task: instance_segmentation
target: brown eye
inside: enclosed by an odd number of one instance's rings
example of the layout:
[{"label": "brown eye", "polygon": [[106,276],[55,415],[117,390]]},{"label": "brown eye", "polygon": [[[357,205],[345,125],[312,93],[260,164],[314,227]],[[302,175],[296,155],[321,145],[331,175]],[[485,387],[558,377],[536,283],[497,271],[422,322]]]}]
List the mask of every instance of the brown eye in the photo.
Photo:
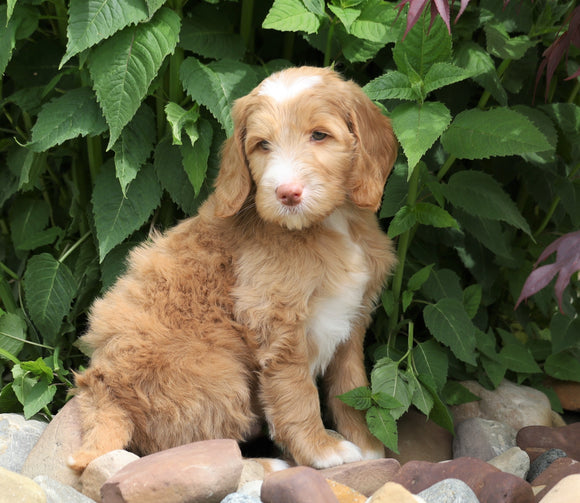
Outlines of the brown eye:
[{"label": "brown eye", "polygon": [[263,140],[259,142],[258,141],[257,146],[258,148],[263,151],[269,151],[270,149],[270,144],[267,140]]},{"label": "brown eye", "polygon": [[311,140],[318,142],[323,140],[328,136],[327,134],[320,131],[313,131],[311,135]]}]

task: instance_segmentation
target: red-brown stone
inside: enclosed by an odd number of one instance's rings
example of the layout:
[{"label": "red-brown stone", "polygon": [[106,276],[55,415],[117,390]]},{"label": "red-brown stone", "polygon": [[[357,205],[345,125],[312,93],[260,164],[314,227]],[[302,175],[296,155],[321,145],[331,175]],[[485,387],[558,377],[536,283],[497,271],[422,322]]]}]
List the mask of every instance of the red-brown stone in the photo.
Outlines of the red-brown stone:
[{"label": "red-brown stone", "polygon": [[564,426],[555,428],[543,426],[530,426],[520,429],[516,437],[516,444],[523,450],[527,452],[532,461],[548,449],[555,448],[563,450],[569,457],[580,461],[580,423],[574,423]]},{"label": "red-brown stone", "polygon": [[316,470],[302,465],[273,473],[266,477],[262,486],[260,498],[265,503],[338,503],[338,500],[322,474]]}]

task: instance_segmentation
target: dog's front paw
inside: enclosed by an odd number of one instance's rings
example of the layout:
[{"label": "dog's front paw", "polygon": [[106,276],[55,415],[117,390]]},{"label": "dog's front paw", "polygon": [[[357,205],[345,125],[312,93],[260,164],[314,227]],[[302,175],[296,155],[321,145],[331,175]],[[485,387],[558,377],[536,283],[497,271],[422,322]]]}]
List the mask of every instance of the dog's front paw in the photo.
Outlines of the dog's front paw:
[{"label": "dog's front paw", "polygon": [[343,464],[363,460],[363,454],[360,448],[354,444],[346,440],[339,440],[331,447],[327,447],[315,456],[311,464],[314,468],[321,469],[327,468]]}]

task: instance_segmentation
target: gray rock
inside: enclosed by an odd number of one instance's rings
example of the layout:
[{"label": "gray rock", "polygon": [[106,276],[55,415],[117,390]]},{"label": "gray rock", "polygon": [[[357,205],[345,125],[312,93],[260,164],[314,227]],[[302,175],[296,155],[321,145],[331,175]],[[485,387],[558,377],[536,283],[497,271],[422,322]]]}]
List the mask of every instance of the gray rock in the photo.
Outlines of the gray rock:
[{"label": "gray rock", "polygon": [[418,496],[423,499],[427,503],[479,503],[479,500],[471,488],[464,482],[458,479],[445,479],[418,493]]},{"label": "gray rock", "polygon": [[237,492],[236,493],[232,493],[225,497],[220,503],[261,503],[261,500],[258,498]]},{"label": "gray rock", "polygon": [[71,487],[64,485],[57,481],[49,477],[43,475],[41,476],[37,476],[34,480],[44,491],[47,497],[47,503],[94,503],[94,500],[91,499],[80,493]]},{"label": "gray rock", "polygon": [[512,474],[525,480],[530,468],[530,459],[527,453],[518,447],[513,447],[498,456],[488,461],[488,463],[503,471],[503,472]]},{"label": "gray rock", "polygon": [[245,495],[254,497],[259,499],[263,482],[262,480],[255,480],[246,483],[240,486],[239,487],[237,492]]},{"label": "gray rock", "polygon": [[0,414],[0,466],[14,472],[20,472],[28,455],[37,442],[47,425],[45,422],[34,420],[27,420],[20,414],[7,413],[5,414]]},{"label": "gray rock", "polygon": [[531,463],[529,471],[527,478],[528,482],[532,481],[552,464],[555,460],[559,458],[564,458],[568,456],[563,450],[559,449],[550,449],[545,452],[539,456]]},{"label": "gray rock", "polygon": [[517,431],[512,427],[506,424],[500,422],[474,417],[461,422],[456,427],[456,435],[453,441],[453,455],[454,459],[461,457],[472,457],[487,461],[501,454],[516,445],[516,439]]}]

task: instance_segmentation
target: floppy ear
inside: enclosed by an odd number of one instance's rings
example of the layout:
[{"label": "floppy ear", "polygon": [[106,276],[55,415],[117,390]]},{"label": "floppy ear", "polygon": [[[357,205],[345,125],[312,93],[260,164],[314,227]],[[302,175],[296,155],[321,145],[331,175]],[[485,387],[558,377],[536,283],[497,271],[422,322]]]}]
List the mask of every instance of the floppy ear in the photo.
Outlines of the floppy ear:
[{"label": "floppy ear", "polygon": [[381,203],[385,183],[391,171],[397,156],[398,145],[391,126],[390,120],[382,114],[378,107],[372,102],[356,84],[349,82],[353,105],[350,112],[351,130],[356,138],[356,154],[353,167],[350,196],[352,201],[359,207],[367,208],[377,211]]},{"label": "floppy ear", "polygon": [[243,144],[245,132],[245,119],[246,109],[242,98],[235,103],[232,112],[232,116],[234,120],[234,134],[226,140],[222,149],[220,169],[215,184],[214,196],[217,200],[216,209],[216,215],[223,218],[236,214],[241,208],[249,194],[252,183]]}]

